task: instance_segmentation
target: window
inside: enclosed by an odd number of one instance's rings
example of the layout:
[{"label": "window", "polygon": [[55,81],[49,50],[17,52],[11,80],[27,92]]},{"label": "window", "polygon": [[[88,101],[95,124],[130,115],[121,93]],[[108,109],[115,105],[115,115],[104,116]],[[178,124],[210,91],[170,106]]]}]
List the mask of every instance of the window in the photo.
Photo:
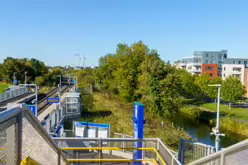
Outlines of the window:
[{"label": "window", "polygon": [[245,68],[246,67],[248,67],[248,65],[247,61],[244,61]]},{"label": "window", "polygon": [[204,55],[207,57],[208,57],[208,54]]},{"label": "window", "polygon": [[209,75],[212,77],[214,77],[214,74],[212,73]]},{"label": "window", "polygon": [[222,76],[225,77],[225,74]]},{"label": "window", "polygon": [[238,61],[238,64],[241,64],[241,61]]},{"label": "window", "polygon": [[225,66],[224,68],[224,72],[226,70]]},{"label": "window", "polygon": [[233,64],[236,64],[236,61],[233,61]]},{"label": "window", "polygon": [[241,72],[241,68],[234,67],[233,70],[234,71],[236,71]]},{"label": "window", "polygon": [[214,70],[214,68],[212,67],[207,66],[205,69],[206,70]]},{"label": "window", "polygon": [[205,60],[205,64],[208,64],[208,60]]},{"label": "window", "polygon": [[224,58],[227,58],[227,56],[228,55],[224,54]]}]

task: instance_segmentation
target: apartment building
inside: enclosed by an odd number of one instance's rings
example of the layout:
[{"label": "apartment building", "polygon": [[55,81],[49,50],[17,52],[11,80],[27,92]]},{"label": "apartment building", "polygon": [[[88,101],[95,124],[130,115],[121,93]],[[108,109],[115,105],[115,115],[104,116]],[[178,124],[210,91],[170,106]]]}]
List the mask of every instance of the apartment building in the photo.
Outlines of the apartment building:
[{"label": "apartment building", "polygon": [[[227,58],[227,50],[223,50],[219,51],[195,51],[192,57],[183,57],[182,60],[181,68],[184,69],[185,69],[191,73],[192,75],[195,74],[209,73],[209,74],[214,75],[213,70],[209,69],[208,68],[216,68],[216,65],[209,65],[209,67],[206,66],[208,65],[201,66],[204,64],[217,64],[218,67],[219,68],[214,70],[216,71],[217,69],[218,74],[218,76],[221,76],[223,60]],[[208,69],[204,68],[202,67],[208,67],[206,68]]]},{"label": "apartment building", "polygon": [[245,96],[248,97],[248,59],[238,58],[228,58],[223,61],[222,79],[225,80],[228,76],[239,77],[240,80],[245,87],[247,92]]},{"label": "apartment building", "polygon": [[244,85],[244,65],[242,64],[223,64],[222,77],[223,81],[224,80],[228,77],[230,76],[237,77],[239,78],[243,85]]},{"label": "apartment building", "polygon": [[206,74],[207,72],[209,74],[212,79],[219,77],[218,76],[218,72],[219,74],[218,69],[218,64],[202,64],[202,75]]}]

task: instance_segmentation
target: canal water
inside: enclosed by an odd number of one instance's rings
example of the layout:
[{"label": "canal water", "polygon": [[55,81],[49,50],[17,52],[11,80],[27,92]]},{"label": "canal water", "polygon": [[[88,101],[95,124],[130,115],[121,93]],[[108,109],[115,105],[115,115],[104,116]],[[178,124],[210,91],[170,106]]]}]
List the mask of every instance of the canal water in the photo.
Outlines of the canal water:
[{"label": "canal water", "polygon": [[[174,122],[174,125],[177,127],[183,128],[184,130],[190,134],[190,135],[195,141],[203,143],[209,145],[215,146],[215,137],[214,135],[210,135],[212,128],[210,127],[205,123],[199,121],[195,121],[186,117],[185,115],[178,113],[171,118],[170,117],[171,122]],[[221,135],[220,140],[220,146],[221,148],[225,148],[236,143],[243,140],[242,139],[242,138],[230,133],[227,133],[223,138]],[[227,132],[220,132],[222,133],[226,133]]]}]

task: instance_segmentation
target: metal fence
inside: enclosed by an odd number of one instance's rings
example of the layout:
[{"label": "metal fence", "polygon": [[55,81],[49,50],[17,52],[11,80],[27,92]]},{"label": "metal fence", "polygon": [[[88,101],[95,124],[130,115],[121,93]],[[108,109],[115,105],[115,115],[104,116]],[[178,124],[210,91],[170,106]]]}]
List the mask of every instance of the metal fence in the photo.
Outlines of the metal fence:
[{"label": "metal fence", "polygon": [[24,94],[28,93],[28,88],[24,87],[19,87],[15,89],[13,89],[11,90],[4,93],[5,94],[0,94],[0,102],[2,102],[16,97]]},{"label": "metal fence", "polygon": [[201,143],[197,142],[192,142],[194,141],[180,139],[179,156],[179,161],[183,164],[187,164],[212,154],[215,153],[215,147]]},{"label": "metal fence", "polygon": [[247,165],[248,163],[248,140],[246,140],[241,142],[240,142],[227,148],[223,149],[220,151],[203,158],[189,164],[192,165]]},{"label": "metal fence", "polygon": [[0,165],[8,165],[21,164],[22,160],[29,156],[40,164],[49,165],[65,165],[67,162],[65,158],[61,153],[61,151],[51,138],[51,137],[46,131],[40,124],[38,120],[34,116],[25,104],[21,105],[12,109],[7,110],[0,113]]},{"label": "metal fence", "polygon": [[[145,161],[149,164],[174,165],[182,165],[177,159],[163,143],[160,139],[154,138],[146,138],[141,140],[132,138],[53,138],[54,140],[62,150],[69,162],[78,164],[85,163],[97,163],[101,162],[101,163],[105,162],[119,164],[124,163],[129,163],[135,161]],[[143,154],[142,160],[133,160],[133,155],[135,150],[142,150]],[[138,142],[142,142],[143,146],[142,148],[134,148],[134,144]]]}]

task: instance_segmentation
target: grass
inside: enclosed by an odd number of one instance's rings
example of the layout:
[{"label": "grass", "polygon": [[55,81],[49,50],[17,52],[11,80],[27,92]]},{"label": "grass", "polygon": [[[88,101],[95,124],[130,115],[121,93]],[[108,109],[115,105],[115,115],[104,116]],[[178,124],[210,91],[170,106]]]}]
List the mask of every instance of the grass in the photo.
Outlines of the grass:
[{"label": "grass", "polygon": [[0,94],[3,94],[5,92],[9,85],[4,83],[0,83]]},{"label": "grass", "polygon": [[44,86],[40,88],[39,91],[40,94],[44,94],[50,91],[51,89],[51,87],[45,86]]},{"label": "grass", "polygon": [[[121,133],[133,136],[133,123],[132,119],[133,115],[133,103],[126,103],[120,100],[117,96],[109,94],[103,93],[93,93],[93,108],[88,112],[84,112],[80,120],[83,121],[93,122],[100,123],[109,123],[111,126],[111,131],[114,132]],[[177,130],[174,126],[174,124],[157,116],[155,116],[148,112],[145,112],[145,121],[146,119],[145,129],[144,133],[146,138],[151,137],[156,138],[158,137],[162,139],[164,143],[176,151],[178,147],[180,137],[186,139],[192,138],[183,130],[179,128]],[[162,120],[164,124],[162,128]]]},{"label": "grass", "polygon": [[[227,105],[220,105],[220,109],[221,113],[223,113],[229,116],[232,116],[243,121],[244,121],[248,122],[248,109],[240,108],[233,108],[229,109]],[[197,105],[203,108],[206,109],[207,109],[211,111],[215,111],[216,113],[217,109],[217,104],[211,103],[203,103],[205,104],[201,104]]]}]

